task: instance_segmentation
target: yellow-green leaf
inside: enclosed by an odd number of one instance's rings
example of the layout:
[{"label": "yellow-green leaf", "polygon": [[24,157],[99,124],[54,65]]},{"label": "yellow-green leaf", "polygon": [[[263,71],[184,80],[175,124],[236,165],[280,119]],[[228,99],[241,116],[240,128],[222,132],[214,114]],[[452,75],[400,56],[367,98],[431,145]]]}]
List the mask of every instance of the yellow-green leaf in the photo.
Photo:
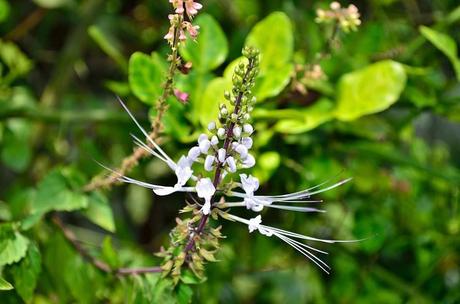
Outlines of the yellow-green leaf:
[{"label": "yellow-green leaf", "polygon": [[353,120],[365,115],[380,112],[388,108],[397,101],[405,86],[407,77],[403,65],[397,62],[389,60],[385,60],[368,66],[362,69],[343,75],[339,81],[337,107],[335,113],[336,118],[340,120],[347,121]]}]

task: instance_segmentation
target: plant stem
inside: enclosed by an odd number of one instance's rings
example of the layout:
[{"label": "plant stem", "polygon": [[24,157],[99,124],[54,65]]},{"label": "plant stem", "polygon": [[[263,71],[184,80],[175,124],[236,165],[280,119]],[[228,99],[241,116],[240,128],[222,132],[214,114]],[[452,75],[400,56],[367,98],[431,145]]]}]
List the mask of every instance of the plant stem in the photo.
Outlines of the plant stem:
[{"label": "plant stem", "polygon": [[75,235],[72,230],[68,229],[58,215],[54,214],[52,217],[52,221],[60,228],[64,236],[81,256],[95,267],[100,270],[106,273],[111,273],[115,274],[119,276],[123,276],[136,275],[146,273],[158,273],[162,271],[160,266],[147,267],[131,268],[123,268],[113,269],[106,263],[94,257],[88,253],[78,241]]},{"label": "plant stem", "polygon": [[[188,255],[189,253],[194,247],[196,239],[203,231],[209,217],[209,213],[201,217],[199,224],[194,235],[190,237],[188,242],[185,247],[184,252]],[[232,140],[233,136],[233,130],[235,126],[235,122],[231,121],[228,126],[223,148],[225,149],[227,155],[229,151],[230,144]],[[222,174],[222,163],[219,163],[216,168],[216,169],[213,181],[214,188],[217,189],[220,183]],[[238,114],[240,110],[242,97],[243,99],[244,92],[240,91],[235,101],[235,105],[234,109],[233,114]],[[254,59],[250,59],[246,72],[243,78],[243,84],[247,82],[249,74],[254,67]],[[215,194],[211,198],[211,208],[214,203]]]},{"label": "plant stem", "polygon": [[[178,55],[179,29],[175,28],[174,40],[172,47],[172,52],[170,56],[170,64],[166,78],[166,80],[163,85],[163,90],[162,94],[157,101],[156,106],[157,112],[155,117],[152,122],[152,129],[148,137],[152,140],[158,143],[159,138],[163,128],[162,119],[168,108],[167,100],[173,93],[174,77],[177,71],[179,57]],[[92,191],[99,188],[108,188],[113,184],[117,182],[120,176],[124,175],[137,165],[139,160],[151,154],[142,147],[137,147],[131,155],[123,159],[122,164],[115,170],[108,177],[104,178],[99,175],[83,188],[84,191]],[[146,143],[150,148],[154,148],[148,139]]]}]

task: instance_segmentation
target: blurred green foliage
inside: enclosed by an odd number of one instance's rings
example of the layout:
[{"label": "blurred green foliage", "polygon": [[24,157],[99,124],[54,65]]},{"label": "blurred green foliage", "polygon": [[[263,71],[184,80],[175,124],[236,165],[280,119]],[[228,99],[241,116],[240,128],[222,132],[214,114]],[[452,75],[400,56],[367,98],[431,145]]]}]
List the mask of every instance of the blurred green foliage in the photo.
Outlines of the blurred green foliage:
[{"label": "blurred green foliage", "polygon": [[[246,227],[225,223],[222,231],[226,236],[217,257],[219,262],[206,265],[208,280],[200,285],[185,276],[186,283],[174,290],[170,282],[155,274],[119,278],[96,269],[68,243],[50,217],[50,212],[59,212],[90,253],[112,267],[157,265],[160,261],[150,254],[168,242],[168,234],[185,199],[180,195],[159,199],[141,187],[123,185],[110,191],[83,192],[80,188],[102,169],[93,159],[114,167],[133,150],[129,132],[138,132],[114,99],[120,95],[146,127],[155,110],[154,103],[161,92],[168,48],[163,38],[168,28],[169,1],[147,0],[132,1],[112,0],[0,0],[0,293],[0,303],[186,303],[191,299],[198,303],[458,303],[460,299],[460,62],[458,55],[460,11],[457,0],[418,1],[356,1],[364,22],[356,33],[341,34],[330,56],[318,60],[317,54],[326,48],[333,29],[315,24],[315,9],[327,7],[324,1],[276,0],[208,0],[195,20],[201,32],[197,42],[189,42],[179,50],[183,58],[194,63],[190,74],[177,77],[177,87],[191,95],[188,105],[171,99],[165,122],[164,149],[176,160],[210,121],[217,118],[218,104],[224,102],[223,91],[231,87],[231,73],[239,61],[241,47],[248,43],[261,49],[261,66],[255,91],[259,103],[254,112],[256,165],[253,171],[264,183],[260,191],[266,193],[294,192],[337,176],[354,177],[352,183],[322,195],[327,214],[311,215],[266,211],[263,218],[274,226],[318,237],[346,239],[367,238],[355,244],[324,246],[334,272],[328,276],[277,240],[248,233]],[[147,158],[130,175],[154,183],[170,183],[175,179],[159,161]],[[308,93],[301,94],[291,86],[295,67],[315,62],[320,63],[328,78],[303,83]]]}]

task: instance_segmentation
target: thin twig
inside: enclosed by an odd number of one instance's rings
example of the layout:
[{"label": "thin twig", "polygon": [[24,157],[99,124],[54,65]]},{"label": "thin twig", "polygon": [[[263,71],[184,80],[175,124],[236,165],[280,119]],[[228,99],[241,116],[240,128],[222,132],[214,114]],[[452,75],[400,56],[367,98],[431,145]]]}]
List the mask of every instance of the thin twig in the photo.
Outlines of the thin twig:
[{"label": "thin twig", "polygon": [[[172,54],[170,55],[171,61],[163,88],[163,92],[157,101],[156,107],[157,111],[156,117],[152,120],[152,129],[149,135],[150,139],[159,145],[160,135],[163,130],[163,126],[162,119],[168,108],[167,100],[173,93],[174,77],[177,71],[177,66],[179,59],[178,51],[179,31],[176,27],[172,49]],[[122,164],[107,177],[96,176],[92,181],[83,188],[84,191],[92,191],[99,188],[110,188],[114,183],[118,182],[120,176],[124,175],[137,165],[139,160],[151,154],[142,147],[136,147],[132,154],[122,160]],[[147,140],[146,144],[151,148],[154,148],[150,140]]]},{"label": "thin twig", "polygon": [[63,222],[56,213],[52,217],[52,221],[60,228],[64,236],[75,249],[86,261],[90,262],[93,266],[102,271],[106,273],[110,273],[115,274],[119,276],[126,276],[143,274],[148,273],[158,273],[162,271],[160,266],[147,267],[129,268],[123,268],[113,269],[106,263],[96,258],[88,253],[82,245],[81,245],[73,231],[67,228]]}]

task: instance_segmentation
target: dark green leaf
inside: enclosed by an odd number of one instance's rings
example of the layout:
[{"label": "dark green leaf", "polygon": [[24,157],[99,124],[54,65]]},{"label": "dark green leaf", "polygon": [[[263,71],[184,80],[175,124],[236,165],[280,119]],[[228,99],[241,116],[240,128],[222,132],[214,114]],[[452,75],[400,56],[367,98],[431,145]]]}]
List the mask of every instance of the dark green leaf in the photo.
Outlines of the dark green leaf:
[{"label": "dark green leaf", "polygon": [[421,26],[420,31],[425,38],[429,40],[432,44],[448,57],[451,62],[453,66],[458,80],[460,81],[460,60],[457,53],[457,46],[455,40],[446,34],[437,31],[425,26]]},{"label": "dark green leaf", "polygon": [[106,197],[102,193],[98,192],[93,192],[88,195],[88,208],[83,211],[86,217],[96,224],[110,232],[115,232],[115,226],[114,219],[111,207]]},{"label": "dark green leaf", "polygon": [[11,267],[9,270],[13,276],[14,282],[15,287],[18,293],[22,298],[25,302],[29,302],[32,297],[37,284],[38,276],[41,271],[41,257],[40,253],[38,249],[35,245],[30,245],[26,256],[20,262],[13,265]]}]

